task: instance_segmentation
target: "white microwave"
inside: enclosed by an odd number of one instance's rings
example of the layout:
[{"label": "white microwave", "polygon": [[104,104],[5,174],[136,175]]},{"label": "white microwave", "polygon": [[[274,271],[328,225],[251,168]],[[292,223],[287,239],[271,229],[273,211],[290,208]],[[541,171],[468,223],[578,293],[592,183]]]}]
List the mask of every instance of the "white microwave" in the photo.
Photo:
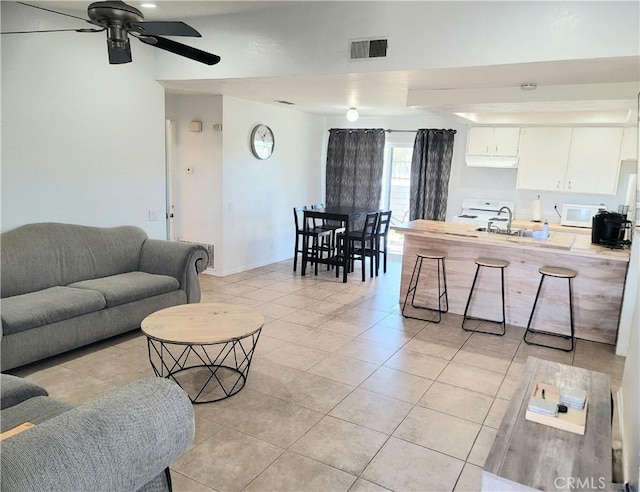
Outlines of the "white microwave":
[{"label": "white microwave", "polygon": [[569,204],[563,204],[560,224],[564,226],[585,227],[592,227],[592,218],[601,210],[607,209],[604,205],[591,205]]}]

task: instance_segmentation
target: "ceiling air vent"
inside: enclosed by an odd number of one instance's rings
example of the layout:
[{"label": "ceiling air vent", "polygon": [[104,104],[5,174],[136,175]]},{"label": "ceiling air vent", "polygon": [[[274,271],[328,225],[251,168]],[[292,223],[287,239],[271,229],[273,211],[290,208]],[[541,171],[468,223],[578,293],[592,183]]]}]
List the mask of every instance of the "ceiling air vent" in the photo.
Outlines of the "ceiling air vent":
[{"label": "ceiling air vent", "polygon": [[387,53],[388,39],[368,39],[366,40],[356,40],[350,42],[350,59],[353,60],[386,57]]}]

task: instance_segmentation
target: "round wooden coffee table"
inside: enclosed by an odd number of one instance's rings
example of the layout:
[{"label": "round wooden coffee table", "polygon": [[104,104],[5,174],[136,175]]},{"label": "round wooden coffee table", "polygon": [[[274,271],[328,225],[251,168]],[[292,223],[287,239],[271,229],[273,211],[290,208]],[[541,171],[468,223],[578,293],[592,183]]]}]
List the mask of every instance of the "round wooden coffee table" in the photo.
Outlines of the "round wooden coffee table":
[{"label": "round wooden coffee table", "polygon": [[264,321],[263,315],[249,308],[224,303],[200,303],[179,305],[158,311],[146,317],[141,324],[142,332],[147,336],[149,359],[156,376],[172,379],[188,393],[192,403],[209,403],[227,398],[237,393],[243,388],[247,378],[251,361]]}]

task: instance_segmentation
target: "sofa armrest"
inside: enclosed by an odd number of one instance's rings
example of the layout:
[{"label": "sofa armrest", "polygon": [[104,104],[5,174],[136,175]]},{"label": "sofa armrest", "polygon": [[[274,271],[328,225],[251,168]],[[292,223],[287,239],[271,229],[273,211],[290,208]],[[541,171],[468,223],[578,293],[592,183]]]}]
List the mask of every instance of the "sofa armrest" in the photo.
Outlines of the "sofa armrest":
[{"label": "sofa armrest", "polygon": [[140,271],[150,273],[174,276],[180,283],[181,288],[187,293],[187,303],[196,303],[200,301],[200,286],[198,278],[198,274],[206,268],[209,260],[206,248],[197,244],[183,243],[172,241],[147,239],[142,246],[140,261]]},{"label": "sofa armrest", "polygon": [[162,378],[145,378],[118,389],[85,405],[73,409],[3,441],[1,457],[2,491],[56,490],[129,491],[138,490],[156,477],[186,450],[193,440],[195,427],[193,407],[186,393],[173,382]]}]

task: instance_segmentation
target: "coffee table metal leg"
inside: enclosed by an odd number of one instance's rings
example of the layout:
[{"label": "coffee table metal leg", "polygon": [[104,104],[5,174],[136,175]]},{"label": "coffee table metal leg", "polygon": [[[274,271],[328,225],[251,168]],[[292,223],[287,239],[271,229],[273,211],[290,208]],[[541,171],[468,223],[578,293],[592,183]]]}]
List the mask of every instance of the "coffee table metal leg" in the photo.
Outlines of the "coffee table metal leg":
[{"label": "coffee table metal leg", "polygon": [[[148,349],[150,362],[156,376],[170,378],[187,392],[192,403],[208,403],[225,399],[239,392],[245,385],[251,362],[261,331],[259,330],[248,337],[233,340],[218,344],[198,344],[182,345],[154,340],[148,337]],[[193,397],[176,377],[179,373],[199,368],[207,368],[210,374]],[[214,379],[224,396],[201,401],[203,393]],[[227,370],[238,374],[229,390],[225,385],[223,380],[218,373]],[[168,347],[181,346],[179,353],[176,357]],[[198,359],[195,363],[188,363],[191,354]],[[213,347],[219,347],[218,353],[213,357]],[[243,341],[249,342],[247,347],[243,346]]]}]

